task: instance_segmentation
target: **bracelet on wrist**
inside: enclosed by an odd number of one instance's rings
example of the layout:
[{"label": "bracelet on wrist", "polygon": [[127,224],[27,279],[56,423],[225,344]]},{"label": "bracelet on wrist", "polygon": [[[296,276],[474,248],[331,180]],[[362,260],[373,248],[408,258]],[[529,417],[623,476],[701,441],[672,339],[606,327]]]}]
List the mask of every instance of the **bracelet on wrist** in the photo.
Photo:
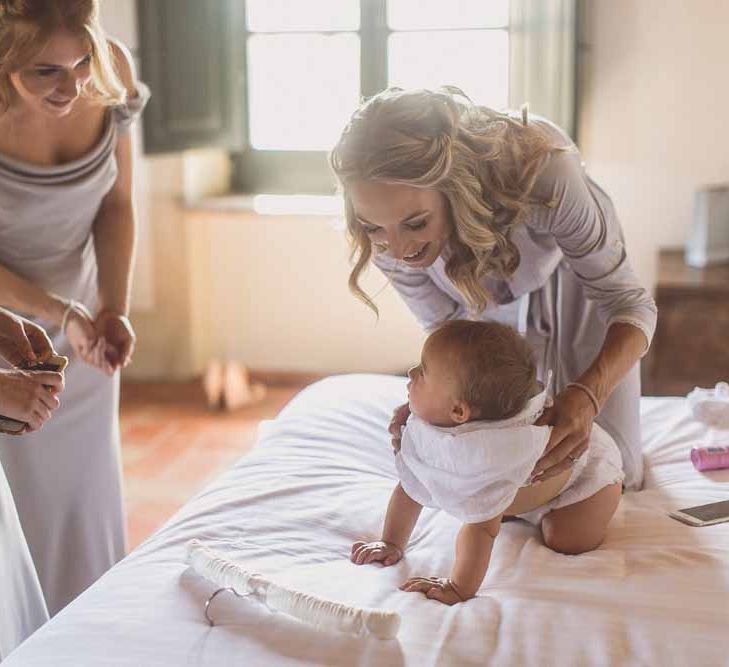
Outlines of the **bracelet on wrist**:
[{"label": "bracelet on wrist", "polygon": [[589,399],[593,407],[595,412],[596,417],[599,413],[601,408],[598,400],[594,392],[588,386],[578,382],[571,382],[566,385],[566,388],[575,388],[583,392]]},{"label": "bracelet on wrist", "polygon": [[64,310],[60,326],[61,332],[65,334],[66,326],[67,326],[69,317],[71,313],[77,305],[77,302],[72,299],[68,301]]}]

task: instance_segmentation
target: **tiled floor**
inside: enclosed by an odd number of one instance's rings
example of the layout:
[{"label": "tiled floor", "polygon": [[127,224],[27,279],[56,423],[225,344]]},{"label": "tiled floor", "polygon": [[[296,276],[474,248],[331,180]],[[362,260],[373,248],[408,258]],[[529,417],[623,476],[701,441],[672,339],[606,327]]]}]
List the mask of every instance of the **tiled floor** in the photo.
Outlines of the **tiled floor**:
[{"label": "tiled floor", "polygon": [[125,382],[122,387],[121,416],[122,451],[129,544],[130,549],[134,548],[166,521],[181,505],[217,474],[228,468],[236,459],[251,449],[255,441],[258,423],[262,420],[273,418],[288,401],[302,388],[303,384],[280,387],[270,387],[266,397],[258,404],[230,413],[210,411],[207,407],[199,383],[147,383]]}]

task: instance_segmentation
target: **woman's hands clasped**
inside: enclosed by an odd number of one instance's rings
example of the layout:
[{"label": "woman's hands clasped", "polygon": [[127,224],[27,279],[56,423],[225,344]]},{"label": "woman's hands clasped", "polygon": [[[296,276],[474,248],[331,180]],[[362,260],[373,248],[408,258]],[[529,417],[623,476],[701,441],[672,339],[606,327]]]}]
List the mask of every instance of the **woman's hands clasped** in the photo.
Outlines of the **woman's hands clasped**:
[{"label": "woman's hands clasped", "polygon": [[124,368],[130,363],[136,341],[136,336],[130,321],[128,317],[108,310],[103,310],[98,315],[95,322],[95,326],[100,342],[98,353],[100,363],[105,364],[105,370],[110,374],[120,368]]},{"label": "woman's hands clasped", "polygon": [[74,352],[80,359],[89,364],[98,367],[94,353],[98,343],[98,335],[91,315],[84,305],[78,302],[74,302],[68,306],[68,312],[65,318],[65,325],[62,330]]},{"label": "woman's hands clasped", "polygon": [[127,366],[131,359],[136,339],[131,323],[127,317],[108,310],[102,310],[94,320],[83,304],[74,302],[69,308],[64,331],[73,350],[84,362],[111,376],[119,368]]},{"label": "woman's hands clasped", "polygon": [[555,476],[574,465],[577,460],[587,451],[595,414],[595,409],[592,402],[580,389],[569,387],[556,396],[552,407],[547,408],[535,424],[539,426],[552,426],[552,431],[544,454],[536,464],[531,477],[532,482],[540,482]]}]

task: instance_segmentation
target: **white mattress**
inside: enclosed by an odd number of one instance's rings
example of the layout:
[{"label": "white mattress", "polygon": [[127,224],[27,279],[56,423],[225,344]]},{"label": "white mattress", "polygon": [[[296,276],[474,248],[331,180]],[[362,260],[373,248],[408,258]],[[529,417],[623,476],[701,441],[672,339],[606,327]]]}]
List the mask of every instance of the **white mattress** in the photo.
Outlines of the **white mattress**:
[{"label": "white mattress", "polygon": [[[644,399],[642,407],[647,468],[645,490],[625,495],[602,548],[581,556],[564,556],[544,548],[537,529],[523,522],[506,523],[497,541],[487,577],[477,598],[452,608],[396,588],[412,574],[448,575],[458,522],[435,510],[424,510],[405,559],[395,567],[356,566],[347,561],[351,543],[358,538],[376,538],[396,475],[386,430],[391,409],[405,397],[404,379],[362,375],[329,378],[303,391],[274,421],[264,424],[258,447],[191,501],[160,530],[13,653],[2,667],[114,665],[430,665],[729,665],[729,524],[693,529],[665,516],[668,509],[725,499],[729,494],[729,470],[705,474],[694,471],[687,457],[690,446],[702,437],[702,426],[692,422],[682,399]],[[251,568],[304,590],[350,604],[396,609],[403,620],[398,640],[388,641],[323,633],[254,602],[223,593],[213,602],[213,614],[221,625],[209,628],[202,607],[215,586],[198,578],[184,564],[184,544],[197,537]]]}]

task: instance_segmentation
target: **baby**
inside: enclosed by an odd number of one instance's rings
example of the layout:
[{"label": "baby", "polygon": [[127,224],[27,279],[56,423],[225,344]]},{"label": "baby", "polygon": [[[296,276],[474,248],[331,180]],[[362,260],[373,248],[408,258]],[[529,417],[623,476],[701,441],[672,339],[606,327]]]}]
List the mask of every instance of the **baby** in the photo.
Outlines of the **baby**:
[{"label": "baby", "polygon": [[[541,526],[547,545],[565,553],[578,553],[599,546],[618,502],[623,474],[620,452],[608,434],[594,424],[588,451],[567,471],[536,486],[527,484],[534,467],[544,452],[550,436],[550,427],[533,425],[544,409],[548,388],[537,381],[535,364],[529,344],[513,329],[500,323],[453,320],[442,325],[429,336],[423,347],[420,365],[410,369],[408,385],[410,416],[403,431],[400,450],[395,457],[400,481],[390,498],[380,542],[355,542],[350,559],[357,564],[378,562],[388,567],[400,561],[423,506],[439,507],[464,523],[456,540],[456,558],[449,578],[413,576],[400,587],[404,591],[421,592],[448,605],[474,598],[485,575],[503,516],[518,516]],[[572,547],[561,547],[555,526],[562,535],[578,536]]]}]

